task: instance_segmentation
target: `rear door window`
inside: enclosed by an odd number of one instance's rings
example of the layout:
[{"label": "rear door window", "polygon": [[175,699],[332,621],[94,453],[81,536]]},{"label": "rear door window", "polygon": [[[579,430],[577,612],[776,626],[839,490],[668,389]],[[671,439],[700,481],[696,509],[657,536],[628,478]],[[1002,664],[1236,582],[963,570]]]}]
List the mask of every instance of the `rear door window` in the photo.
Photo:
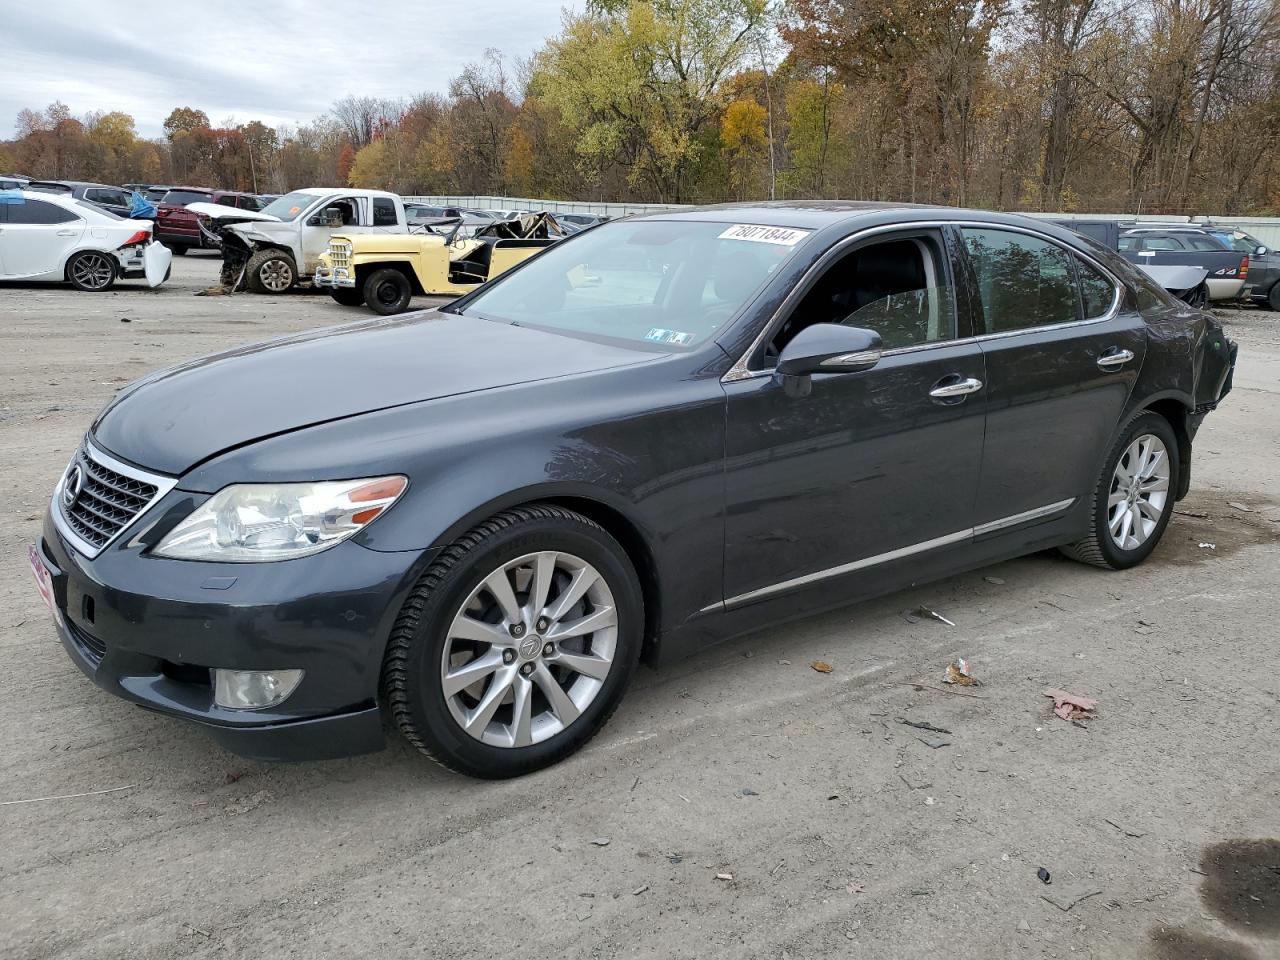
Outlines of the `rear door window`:
[{"label": "rear door window", "polygon": [[373,205],[373,226],[394,226],[398,224],[397,212],[394,202],[388,198],[374,198]]},{"label": "rear door window", "polygon": [[28,199],[25,203],[8,205],[9,214],[7,222],[11,224],[58,224],[76,221],[80,218],[72,212],[57,205],[37,200]]},{"label": "rear door window", "polygon": [[1142,244],[1141,249],[1148,251],[1177,251],[1185,248],[1182,242],[1174,237],[1164,236],[1147,236],[1142,238]]},{"label": "rear door window", "polygon": [[982,333],[1000,333],[1074,322],[1081,319],[1080,304],[1071,258],[1067,251],[1053,243],[1030,235],[1001,229],[964,227],[962,231],[969,259],[977,279],[983,311]]},{"label": "rear door window", "polygon": [[1221,244],[1211,237],[1192,235],[1187,238],[1192,249],[1199,251],[1220,251],[1224,248]]}]

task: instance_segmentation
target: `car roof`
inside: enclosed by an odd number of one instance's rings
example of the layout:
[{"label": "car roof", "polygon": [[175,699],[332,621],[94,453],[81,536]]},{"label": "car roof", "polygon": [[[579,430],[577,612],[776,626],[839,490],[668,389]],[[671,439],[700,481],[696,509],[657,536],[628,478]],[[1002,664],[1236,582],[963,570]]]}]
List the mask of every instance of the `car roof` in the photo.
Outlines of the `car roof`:
[{"label": "car roof", "polygon": [[309,188],[300,188],[291,192],[322,196],[340,193],[352,193],[380,197],[389,197],[393,198],[399,195],[386,191],[356,188],[330,187],[311,187]]},{"label": "car roof", "polygon": [[1077,245],[1078,235],[1047,220],[985,210],[917,204],[902,202],[841,200],[821,201],[778,201],[730,203],[649,212],[632,216],[627,220],[680,220],[727,223],[744,223],[815,230],[836,225],[853,227],[862,222],[869,226],[890,223],[908,224],[919,221],[967,221],[1028,228]]},{"label": "car roof", "polygon": [[69,193],[53,193],[37,190],[23,189],[19,191],[25,199],[42,201],[52,203],[72,211],[83,217],[83,211],[88,210],[92,212],[97,212],[92,204],[81,201]]}]

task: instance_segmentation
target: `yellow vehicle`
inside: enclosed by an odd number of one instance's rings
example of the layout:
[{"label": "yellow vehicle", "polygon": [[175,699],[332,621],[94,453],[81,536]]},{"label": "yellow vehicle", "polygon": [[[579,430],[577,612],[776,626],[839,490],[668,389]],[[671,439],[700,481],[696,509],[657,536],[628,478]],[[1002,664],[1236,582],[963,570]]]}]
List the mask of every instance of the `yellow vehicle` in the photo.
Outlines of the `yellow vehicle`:
[{"label": "yellow vehicle", "polygon": [[366,305],[376,313],[390,315],[408,310],[412,295],[460,296],[525,260],[565,235],[563,230],[550,214],[543,213],[487,225],[469,237],[459,237],[457,229],[444,235],[434,233],[334,235],[315,272],[313,284],[326,289],[337,302],[347,306]]}]

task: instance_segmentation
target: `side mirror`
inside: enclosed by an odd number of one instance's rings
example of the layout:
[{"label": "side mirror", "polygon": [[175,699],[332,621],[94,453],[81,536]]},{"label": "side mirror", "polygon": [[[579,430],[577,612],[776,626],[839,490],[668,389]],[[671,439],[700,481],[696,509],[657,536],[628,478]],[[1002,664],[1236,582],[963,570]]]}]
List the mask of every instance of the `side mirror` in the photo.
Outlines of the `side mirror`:
[{"label": "side mirror", "polygon": [[777,373],[783,376],[801,376],[817,373],[847,373],[871,369],[880,361],[882,347],[881,337],[876,331],[830,323],[818,323],[805,328],[792,339],[781,352],[776,368]]},{"label": "side mirror", "polygon": [[327,207],[312,217],[310,224],[319,226],[336,227],[342,226],[343,214],[341,208],[334,206]]},{"label": "side mirror", "polygon": [[1265,256],[1269,252],[1269,248],[1265,245],[1260,245],[1255,248],[1254,255],[1260,257]]}]

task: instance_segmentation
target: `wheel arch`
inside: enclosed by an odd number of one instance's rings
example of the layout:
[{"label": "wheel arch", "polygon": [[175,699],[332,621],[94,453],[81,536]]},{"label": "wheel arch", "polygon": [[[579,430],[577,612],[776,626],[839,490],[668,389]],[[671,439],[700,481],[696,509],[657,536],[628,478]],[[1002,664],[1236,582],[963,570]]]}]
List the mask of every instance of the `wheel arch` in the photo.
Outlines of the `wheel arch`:
[{"label": "wheel arch", "polygon": [[115,265],[115,276],[118,280],[123,271],[123,266],[113,252],[93,246],[86,246],[73,249],[67,255],[62,268],[62,276],[65,281],[70,281],[70,265],[75,258],[86,253],[97,253],[108,257]]},{"label": "wheel arch", "polygon": [[656,660],[661,621],[661,588],[655,551],[643,525],[620,499],[596,488],[584,488],[574,484],[547,484],[514,490],[470,510],[438,537],[435,546],[447,545],[481,522],[504,510],[539,503],[551,504],[581,514],[599,525],[617,541],[632,563],[640,583],[645,613],[645,625],[642,658],[649,662]]},{"label": "wheel arch", "polygon": [[1180,466],[1177,490],[1175,492],[1175,501],[1180,501],[1186,496],[1190,486],[1192,446],[1192,434],[1189,421],[1193,411],[1193,406],[1185,396],[1179,393],[1169,392],[1147,399],[1134,413],[1148,411],[1159,415],[1169,423],[1177,440]]},{"label": "wheel arch", "polygon": [[425,292],[412,263],[407,257],[402,259],[387,259],[375,261],[356,263],[355,268],[357,286],[361,288],[371,274],[379,269],[395,269],[405,275],[415,295],[424,295]]}]

